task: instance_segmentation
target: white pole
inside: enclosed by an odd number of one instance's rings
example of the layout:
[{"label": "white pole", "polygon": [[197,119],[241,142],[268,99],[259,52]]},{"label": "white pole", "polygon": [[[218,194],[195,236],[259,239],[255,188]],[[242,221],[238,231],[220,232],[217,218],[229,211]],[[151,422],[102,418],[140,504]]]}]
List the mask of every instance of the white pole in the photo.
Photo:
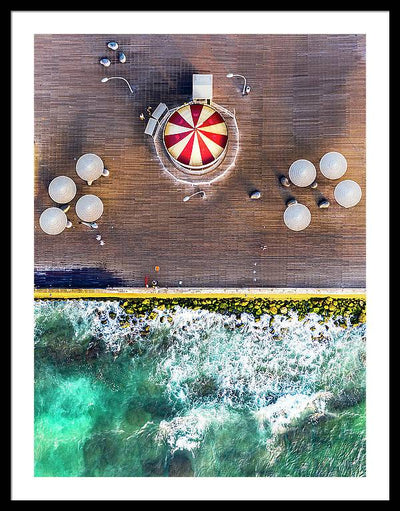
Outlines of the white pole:
[{"label": "white pole", "polygon": [[105,77],[100,81],[104,83],[105,83],[112,79],[119,79],[125,81],[129,88],[131,93],[133,94],[134,92],[131,86],[128,81],[124,78],[122,77],[117,76],[113,77]]}]

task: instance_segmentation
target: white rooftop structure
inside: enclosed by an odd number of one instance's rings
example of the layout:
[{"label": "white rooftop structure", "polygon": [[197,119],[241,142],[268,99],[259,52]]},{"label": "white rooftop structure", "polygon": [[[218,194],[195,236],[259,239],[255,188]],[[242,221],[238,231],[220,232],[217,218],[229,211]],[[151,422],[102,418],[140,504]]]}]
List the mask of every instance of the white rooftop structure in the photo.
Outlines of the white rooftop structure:
[{"label": "white rooftop structure", "polygon": [[150,117],[147,123],[144,133],[153,137],[155,133],[157,127],[158,121],[155,119],[151,117]]},{"label": "white rooftop structure", "polygon": [[213,74],[193,74],[192,97],[193,101],[206,101],[209,105],[212,99],[213,87]]},{"label": "white rooftop structure", "polygon": [[162,103],[161,102],[150,116],[159,121],[163,115],[167,113],[168,112],[168,108],[166,104]]}]

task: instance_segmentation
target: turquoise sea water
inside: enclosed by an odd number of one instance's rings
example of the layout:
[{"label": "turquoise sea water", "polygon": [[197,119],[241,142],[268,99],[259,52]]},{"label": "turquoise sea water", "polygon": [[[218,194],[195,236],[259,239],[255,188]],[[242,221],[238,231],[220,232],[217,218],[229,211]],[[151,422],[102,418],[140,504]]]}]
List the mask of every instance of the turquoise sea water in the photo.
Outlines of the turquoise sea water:
[{"label": "turquoise sea water", "polygon": [[366,466],[365,395],[365,325],[341,327],[332,319],[324,322],[314,313],[300,321],[294,312],[287,317],[263,315],[258,322],[250,315],[235,316],[177,307],[174,312],[163,310],[154,319],[129,317],[128,323],[121,324],[122,310],[117,301],[87,301],[81,300],[35,301],[35,476],[141,476],[252,477],[291,476],[328,477],[365,476]]}]

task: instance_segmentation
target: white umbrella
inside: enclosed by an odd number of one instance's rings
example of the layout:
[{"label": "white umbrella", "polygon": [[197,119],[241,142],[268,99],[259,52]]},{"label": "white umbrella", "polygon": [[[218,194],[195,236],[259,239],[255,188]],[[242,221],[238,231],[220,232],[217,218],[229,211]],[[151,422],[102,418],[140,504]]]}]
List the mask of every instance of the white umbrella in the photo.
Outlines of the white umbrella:
[{"label": "white umbrella", "polygon": [[76,171],[79,177],[85,181],[90,185],[97,179],[103,175],[104,168],[104,164],[102,160],[98,155],[92,153],[88,153],[81,156],[78,160],[76,164]]},{"label": "white umbrella", "polygon": [[284,213],[284,222],[288,228],[294,231],[300,231],[306,228],[310,224],[311,218],[311,214],[309,210],[306,206],[302,204],[297,203],[288,206]]},{"label": "white umbrella", "polygon": [[66,204],[70,202],[74,198],[76,194],[76,186],[73,180],[66,176],[58,176],[51,181],[49,185],[48,192],[53,201],[60,204]]},{"label": "white umbrella", "polygon": [[78,217],[82,220],[86,222],[93,222],[100,218],[103,213],[103,204],[100,198],[94,195],[83,195],[85,196],[80,197],[75,206],[76,213]]},{"label": "white umbrella", "polygon": [[347,160],[342,154],[338,152],[332,151],[324,154],[319,163],[322,174],[327,178],[333,180],[338,179],[344,175],[347,169]]},{"label": "white umbrella", "polygon": [[46,233],[52,235],[56,235],[62,233],[67,226],[68,220],[66,214],[62,210],[57,207],[50,207],[43,211],[40,217],[39,222],[41,229]]},{"label": "white umbrella", "polygon": [[315,167],[312,162],[304,159],[299,159],[292,163],[289,169],[289,177],[292,182],[297,186],[301,187],[305,187],[311,185],[314,181],[316,177],[316,171]]},{"label": "white umbrella", "polygon": [[334,193],[335,200],[343,207],[348,208],[355,206],[361,199],[362,193],[360,186],[355,181],[351,180],[344,180],[339,183],[335,188]]}]

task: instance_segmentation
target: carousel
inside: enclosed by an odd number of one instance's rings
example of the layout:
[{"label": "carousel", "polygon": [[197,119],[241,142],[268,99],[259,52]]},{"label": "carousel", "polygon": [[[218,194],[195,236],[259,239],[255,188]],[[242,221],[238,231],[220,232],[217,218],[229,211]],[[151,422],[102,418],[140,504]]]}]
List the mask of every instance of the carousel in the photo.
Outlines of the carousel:
[{"label": "carousel", "polygon": [[168,108],[164,103],[160,103],[151,115],[144,132],[152,137],[158,157],[164,169],[175,179],[181,182],[192,184],[208,184],[222,177],[234,165],[239,146],[239,134],[235,114],[212,101],[212,75],[203,75],[193,74],[193,83],[192,100],[172,109]]},{"label": "carousel", "polygon": [[174,111],[166,121],[163,133],[163,142],[169,156],[174,164],[184,168],[188,173],[204,173],[222,161],[227,147],[228,137],[228,131],[226,123],[221,114],[209,104],[192,103],[181,107]]}]

